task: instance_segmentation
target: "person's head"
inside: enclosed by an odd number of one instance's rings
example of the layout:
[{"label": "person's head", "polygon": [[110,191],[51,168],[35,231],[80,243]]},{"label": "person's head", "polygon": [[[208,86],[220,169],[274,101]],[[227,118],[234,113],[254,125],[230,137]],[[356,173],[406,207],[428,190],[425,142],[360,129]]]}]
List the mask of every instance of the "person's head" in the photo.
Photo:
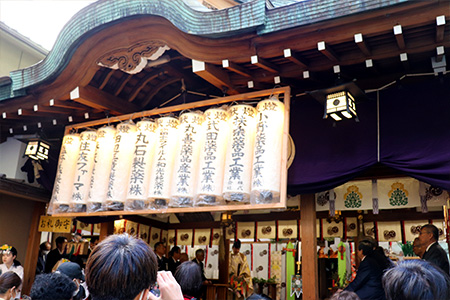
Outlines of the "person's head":
[{"label": "person's head", "polygon": [[202,249],[197,249],[195,253],[196,259],[201,262],[204,260],[205,256],[205,251]]},{"label": "person's head", "polygon": [[180,256],[179,260],[181,264],[182,263],[190,260],[189,259],[189,258],[187,253],[181,253]]},{"label": "person's head", "polygon": [[385,291],[387,300],[424,300],[445,299],[449,299],[450,295],[450,277],[447,275],[439,268],[432,264],[423,260],[408,260],[399,263],[397,266],[385,272],[382,281]]},{"label": "person's head", "polygon": [[89,246],[91,250],[95,248],[98,244],[99,242],[99,238],[97,237],[93,237],[90,239]]},{"label": "person's head", "polygon": [[15,299],[17,296],[18,291],[17,291],[20,286],[22,282],[22,281],[19,276],[15,273],[11,271],[10,272],[6,272],[1,275],[0,278],[0,297],[6,299]]},{"label": "person's head", "polygon": [[368,242],[372,245],[374,249],[378,247],[378,245],[379,245],[377,240],[370,236],[365,236],[361,238],[360,242],[364,241]]},{"label": "person's head", "polygon": [[159,255],[161,258],[166,252],[166,248],[163,242],[157,242],[154,247],[155,251],[155,253]]},{"label": "person's head", "polygon": [[30,295],[33,300],[70,300],[73,296],[77,289],[76,285],[70,278],[63,274],[54,272],[56,273],[41,274],[36,277],[31,289]]},{"label": "person's head", "polygon": [[360,299],[356,293],[349,291],[340,291],[342,292],[338,292],[334,293],[330,300],[360,300]]},{"label": "person's head", "polygon": [[81,233],[77,232],[74,234],[74,241],[77,242],[81,242],[83,238],[82,237]]},{"label": "person's head", "polygon": [[0,246],[2,257],[2,261],[6,266],[11,267],[9,266],[14,265],[16,266],[21,264],[16,260],[17,256],[17,249],[14,247],[13,247],[6,244],[1,247]]},{"label": "person's head", "polygon": [[423,226],[422,226],[420,230],[419,239],[420,243],[425,249],[431,244],[437,241],[438,241],[439,235],[439,231],[437,227],[431,224],[427,224]]},{"label": "person's head", "polygon": [[371,242],[365,240],[361,240],[358,246],[358,250],[357,252],[360,259],[368,255],[372,255],[372,254],[374,250],[373,245]]},{"label": "person's head", "polygon": [[64,249],[67,242],[67,238],[63,237],[64,236],[60,236],[58,237],[57,237],[55,241],[57,249],[59,249],[61,251]]},{"label": "person's head", "polygon": [[233,243],[232,250],[234,254],[238,254],[240,250],[241,246],[241,241],[238,239]]},{"label": "person's head", "polygon": [[145,299],[149,287],[156,282],[158,265],[156,257],[151,248],[144,241],[132,237],[127,234],[111,235],[97,245],[89,257],[86,266],[86,281],[88,288],[93,300],[128,300],[142,297]]},{"label": "person's head", "polygon": [[421,246],[420,239],[417,237],[416,237],[413,242],[413,251],[417,256],[422,257],[425,251],[425,248]]},{"label": "person's head", "polygon": [[175,273],[174,277],[180,286],[183,294],[191,296],[198,296],[201,289],[202,283],[202,277],[201,270],[198,264],[192,261],[186,261],[178,266]]},{"label": "person's head", "polygon": [[56,271],[65,275],[75,283],[80,294],[81,291],[80,288],[81,284],[85,281],[85,276],[83,275],[81,267],[76,263],[70,262],[66,262],[64,263],[63,263],[58,267]]},{"label": "person's head", "polygon": [[40,244],[39,249],[42,254],[48,254],[48,253],[51,249],[51,244],[48,242],[44,242]]},{"label": "person's head", "polygon": [[180,247],[176,246],[174,246],[169,252],[169,256],[175,258],[173,259],[178,260],[180,259],[181,251]]}]

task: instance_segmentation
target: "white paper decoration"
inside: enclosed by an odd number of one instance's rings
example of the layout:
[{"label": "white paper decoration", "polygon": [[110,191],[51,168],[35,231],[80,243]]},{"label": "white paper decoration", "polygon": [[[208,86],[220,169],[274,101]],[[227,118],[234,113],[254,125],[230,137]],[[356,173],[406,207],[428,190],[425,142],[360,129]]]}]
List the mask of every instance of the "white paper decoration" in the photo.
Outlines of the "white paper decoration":
[{"label": "white paper decoration", "polygon": [[124,204],[126,200],[128,182],[130,174],[136,136],[137,129],[135,125],[130,122],[128,122],[117,125],[114,148],[109,181],[106,205],[108,210],[124,210]]},{"label": "white paper decoration", "polygon": [[248,105],[235,105],[230,108],[230,126],[231,128],[230,139],[227,150],[225,169],[224,180],[223,196],[225,200],[241,203],[250,203],[252,163],[256,118],[256,109]]},{"label": "white paper decoration", "polygon": [[202,125],[204,118],[201,113],[191,112],[180,115],[180,124],[178,128],[179,135],[178,149],[176,153],[174,167],[174,177],[172,185],[172,190],[170,204],[171,207],[189,207],[193,206],[198,173],[197,172],[199,157],[203,134],[202,133]]},{"label": "white paper decoration", "polygon": [[80,136],[77,134],[69,134],[64,136],[61,148],[56,176],[51,201],[53,204],[53,210],[56,212],[69,212],[69,203],[71,202],[72,192],[72,188],[75,174],[77,158],[80,146]]},{"label": "white paper decoration", "polygon": [[155,122],[147,120],[137,122],[137,134],[134,146],[134,150],[129,181],[128,185],[127,198],[125,209],[128,210],[142,210],[148,208],[148,192],[150,177],[151,166],[156,142],[156,134],[157,126]]},{"label": "white paper decoration", "polygon": [[72,197],[70,205],[70,210],[74,212],[85,212],[86,210],[89,190],[91,176],[94,165],[94,159],[96,146],[97,132],[93,130],[87,130],[80,134],[81,141],[78,156],[76,162],[76,168],[73,185],[72,193]]},{"label": "white paper decoration", "polygon": [[197,196],[195,201],[195,205],[216,205],[224,203],[222,195],[223,185],[224,171],[226,151],[229,138],[229,124],[228,122],[229,116],[228,112],[223,109],[217,108],[212,108],[205,111],[205,120],[203,124],[204,134],[202,151],[200,153],[199,174]]},{"label": "white paper decoration", "polygon": [[284,120],[284,104],[275,97],[270,99],[259,102],[257,106],[257,119],[255,145],[253,155],[252,189],[251,194],[251,204],[262,204],[266,203],[279,202],[280,197],[281,173],[281,160]]},{"label": "white paper decoration", "polygon": [[104,204],[106,204],[106,198],[107,194],[114,147],[114,138],[116,130],[113,126],[106,126],[98,129],[97,134],[96,150],[94,158],[94,165],[91,177],[90,186],[87,209],[88,212],[94,212],[104,210]]},{"label": "white paper decoration", "polygon": [[177,148],[178,138],[178,130],[179,122],[176,118],[170,117],[163,117],[157,120],[158,127],[156,136],[158,140],[156,146],[150,179],[149,192],[150,208],[166,208],[170,199],[171,183],[172,179],[175,155],[175,152]]}]

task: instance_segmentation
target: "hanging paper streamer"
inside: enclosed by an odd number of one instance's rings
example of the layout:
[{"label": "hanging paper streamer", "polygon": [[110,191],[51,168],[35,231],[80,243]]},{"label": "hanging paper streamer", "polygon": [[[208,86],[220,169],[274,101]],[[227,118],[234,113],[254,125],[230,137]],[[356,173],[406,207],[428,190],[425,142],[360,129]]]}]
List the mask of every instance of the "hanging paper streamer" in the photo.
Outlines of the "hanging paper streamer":
[{"label": "hanging paper streamer", "polygon": [[128,186],[127,199],[125,207],[125,210],[143,210],[149,207],[148,194],[151,167],[156,141],[156,134],[157,126],[155,122],[147,120],[143,120],[136,124],[137,132],[131,169]]},{"label": "hanging paper streamer", "polygon": [[69,212],[69,204],[72,198],[72,190],[74,177],[75,175],[77,159],[80,147],[80,136],[77,134],[69,134],[64,136],[61,148],[55,182],[51,200],[54,212]]},{"label": "hanging paper streamer", "polygon": [[223,199],[222,195],[225,161],[227,146],[229,138],[229,124],[228,122],[229,116],[228,112],[223,109],[215,108],[204,111],[205,120],[203,124],[204,144],[200,153],[200,162],[197,197],[194,204],[199,206],[206,205],[216,205],[223,204]]},{"label": "hanging paper streamer", "polygon": [[372,181],[372,194],[373,210],[373,214],[378,214],[379,212],[378,194],[378,186],[377,181],[378,180],[374,179]]},{"label": "hanging paper streamer", "polygon": [[174,161],[175,157],[175,152],[177,148],[178,138],[178,130],[179,122],[176,118],[170,117],[163,117],[157,120],[157,142],[155,150],[154,159],[152,165],[152,171],[150,177],[149,193],[150,207],[153,208],[167,208],[170,198],[170,190],[173,172]]},{"label": "hanging paper streamer", "polygon": [[74,212],[85,212],[87,208],[87,204],[90,182],[91,177],[94,164],[94,159],[96,146],[97,132],[92,130],[87,130],[80,134],[81,141],[80,142],[80,147],[78,157],[76,163],[76,168],[72,192],[72,197],[70,205],[70,210]]},{"label": "hanging paper streamer", "polygon": [[268,100],[260,101],[257,106],[257,119],[255,143],[253,155],[252,189],[251,192],[251,203],[256,204],[279,202],[280,198],[281,162],[282,143],[283,139],[284,115],[284,104],[277,99],[277,97],[273,97]]},{"label": "hanging paper streamer", "polygon": [[172,187],[172,193],[170,201],[170,207],[192,207],[194,202],[195,193],[197,181],[197,170],[203,135],[203,131],[202,125],[204,118],[201,113],[189,112],[190,113],[185,113],[180,116],[180,124],[178,129],[179,135],[179,145],[175,160],[174,169],[174,177]]},{"label": "hanging paper streamer", "polygon": [[114,144],[114,137],[116,132],[115,128],[108,126],[100,128],[97,132],[96,149],[94,157],[94,164],[90,182],[90,186],[87,205],[87,212],[97,212],[105,209],[109,180],[110,173],[113,156]]},{"label": "hanging paper streamer", "polygon": [[256,119],[256,109],[248,105],[235,105],[230,108],[231,118],[230,117],[231,131],[231,136],[227,152],[225,168],[223,197],[227,201],[231,201],[241,203],[249,203],[250,199],[252,164]]},{"label": "hanging paper streamer", "polygon": [[127,194],[127,190],[131,168],[131,163],[132,161],[137,130],[135,125],[130,122],[128,122],[117,125],[114,148],[109,181],[106,205],[109,210],[119,211],[124,209]]}]

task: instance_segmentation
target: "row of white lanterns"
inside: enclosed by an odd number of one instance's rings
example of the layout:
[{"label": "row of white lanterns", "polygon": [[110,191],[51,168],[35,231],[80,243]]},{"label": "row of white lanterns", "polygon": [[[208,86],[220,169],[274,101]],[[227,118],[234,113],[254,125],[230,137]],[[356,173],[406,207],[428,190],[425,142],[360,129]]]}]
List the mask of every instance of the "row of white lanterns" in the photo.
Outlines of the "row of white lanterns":
[{"label": "row of white lanterns", "polygon": [[258,102],[256,108],[246,104],[237,104],[226,109],[220,108],[211,108],[203,112],[187,112],[180,115],[179,119],[172,117],[162,117],[154,121],[142,120],[134,124],[130,121],[118,124],[115,128],[111,126],[66,135],[63,140],[55,183],[49,212],[81,212],[160,209],[171,207],[186,207],[212,205],[221,205],[228,203],[254,204],[279,202],[284,115],[284,104],[274,97]]}]

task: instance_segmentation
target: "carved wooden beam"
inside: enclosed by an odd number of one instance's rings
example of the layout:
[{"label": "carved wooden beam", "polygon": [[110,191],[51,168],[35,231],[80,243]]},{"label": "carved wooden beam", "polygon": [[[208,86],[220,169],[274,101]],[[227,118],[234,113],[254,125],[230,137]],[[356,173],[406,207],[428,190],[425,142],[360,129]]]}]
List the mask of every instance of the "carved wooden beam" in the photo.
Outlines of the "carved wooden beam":
[{"label": "carved wooden beam", "polygon": [[119,115],[132,112],[139,111],[140,107],[136,105],[123,100],[119,98],[97,89],[91,86],[87,86],[83,87],[80,86],[71,91],[70,96],[71,100],[75,101],[82,104],[89,106],[96,109],[104,110],[108,110],[112,114]]},{"label": "carved wooden beam", "polygon": [[446,22],[445,15],[441,15],[441,16],[436,17],[436,43],[440,43],[444,40],[444,36],[445,26]]},{"label": "carved wooden beam", "polygon": [[398,48],[401,50],[405,49],[405,43],[404,38],[402,32],[402,27],[401,25],[397,25],[393,27],[394,34],[397,42]]},{"label": "carved wooden beam", "polygon": [[245,69],[237,64],[227,59],[223,60],[222,61],[222,67],[227,69],[238,74],[248,78],[251,78],[252,76],[249,71]]},{"label": "carved wooden beam", "polygon": [[288,49],[284,49],[283,54],[284,52],[284,57],[297,65],[301,68],[305,70],[309,68],[308,67],[307,63],[302,60],[298,55],[294,53],[291,49],[287,48]]},{"label": "carved wooden beam", "polygon": [[240,94],[233,85],[227,73],[215,66],[201,61],[192,60],[192,66],[193,72],[221,90],[228,94]]},{"label": "carved wooden beam", "polygon": [[338,62],[339,60],[339,58],[330,47],[327,47],[325,41],[322,41],[317,43],[318,50],[322,53],[332,61],[334,62]]},{"label": "carved wooden beam", "polygon": [[60,100],[52,99],[50,100],[49,101],[49,105],[50,107],[54,107],[65,108],[74,110],[85,111],[89,109],[91,109],[91,107],[86,106],[76,102],[68,100]]},{"label": "carved wooden beam", "polygon": [[364,40],[363,41],[363,37],[361,33],[359,33],[354,35],[354,40],[357,45],[359,48],[364,54],[367,57],[371,56],[371,52],[368,47]]},{"label": "carved wooden beam", "polygon": [[251,58],[251,63],[272,73],[274,73],[278,74],[279,72],[279,68],[275,65],[261,58],[256,55],[253,55]]}]

